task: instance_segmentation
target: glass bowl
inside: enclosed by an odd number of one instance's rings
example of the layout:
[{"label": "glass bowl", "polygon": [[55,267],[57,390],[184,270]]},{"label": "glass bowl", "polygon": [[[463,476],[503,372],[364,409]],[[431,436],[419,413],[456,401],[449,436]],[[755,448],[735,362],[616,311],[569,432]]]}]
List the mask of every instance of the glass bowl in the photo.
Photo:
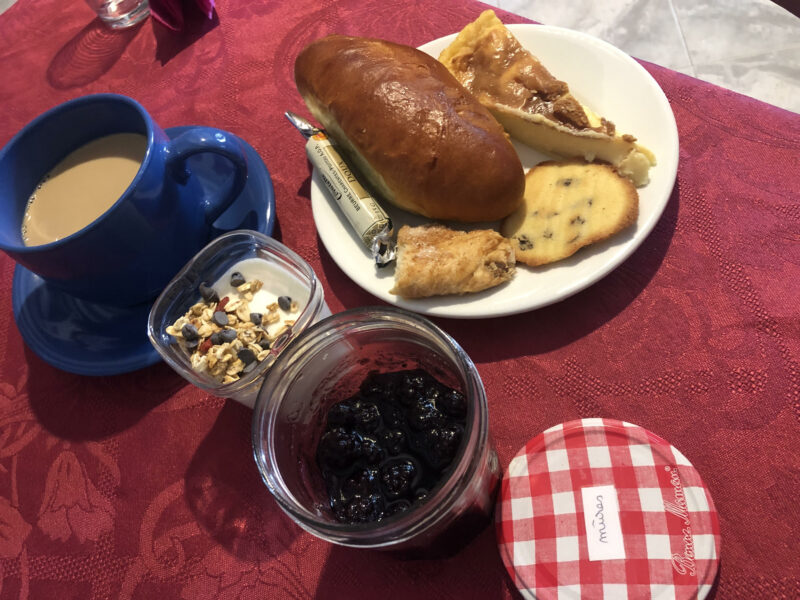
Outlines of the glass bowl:
[{"label": "glass bowl", "polygon": [[[348,546],[393,550],[409,556],[448,556],[458,551],[468,540],[488,524],[499,477],[497,456],[489,440],[488,411],[484,389],[475,365],[459,345],[439,327],[416,314],[393,307],[365,307],[341,312],[325,319],[300,334],[282,351],[265,379],[254,409],[252,436],[254,454],[261,476],[282,509],[301,527],[327,541]],[[457,390],[466,397],[467,410],[464,431],[454,459],[424,502],[414,502],[410,509],[377,522],[354,524],[336,521],[315,456],[330,406],[353,395],[366,375],[375,371],[382,373],[422,368],[445,385]]]},{"label": "glass bowl", "polygon": [[[218,237],[199,252],[170,282],[155,302],[150,312],[148,322],[148,337],[161,356],[174,370],[191,383],[220,397],[231,398],[252,407],[265,375],[271,368],[276,358],[291,339],[319,320],[331,314],[324,300],[323,290],[312,269],[301,257],[281,243],[256,231],[236,230]],[[232,270],[241,270],[244,275],[258,278],[265,284],[258,300],[289,296],[297,305],[297,311],[291,314],[293,321],[270,346],[268,355],[251,370],[232,383],[222,383],[206,372],[194,369],[189,355],[167,331],[167,327],[186,314],[190,307],[201,301],[200,284],[213,285],[223,299],[227,289],[234,292],[227,282]]]}]

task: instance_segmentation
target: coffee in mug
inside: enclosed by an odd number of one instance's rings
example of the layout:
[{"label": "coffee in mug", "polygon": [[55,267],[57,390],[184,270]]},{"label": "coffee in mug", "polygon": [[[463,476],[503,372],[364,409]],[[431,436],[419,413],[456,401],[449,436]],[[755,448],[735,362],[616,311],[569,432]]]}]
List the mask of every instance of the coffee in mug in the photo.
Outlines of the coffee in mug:
[{"label": "coffee in mug", "polygon": [[[0,249],[20,265],[61,291],[88,302],[124,307],[152,301],[183,265],[218,233],[214,223],[238,197],[247,180],[247,161],[241,139],[229,132],[205,126],[185,127],[170,137],[135,100],[118,94],[98,94],[72,99],[45,112],[23,127],[0,151]],[[55,172],[75,152],[97,144],[110,146],[121,144],[101,140],[119,135],[141,136],[146,142],[142,155],[141,142],[126,176],[112,176],[106,160],[112,152],[97,152],[106,164],[96,167],[78,160],[86,169],[72,184],[60,181],[71,169]],[[204,186],[192,170],[205,168],[206,161],[188,161],[192,156],[210,152],[222,158],[207,175],[215,182]],[[81,197],[103,179],[112,179],[122,190],[89,200]],[[42,192],[48,183],[63,183],[68,192],[56,194],[49,203]],[[59,230],[54,229],[64,214],[78,218]],[[31,235],[35,227],[45,227],[44,238],[32,239]],[[23,239],[23,220],[27,218],[28,241]],[[33,202],[29,201],[36,188],[45,179]],[[79,209],[72,204],[87,201]]]},{"label": "coffee in mug", "polygon": [[147,147],[147,140],[144,135],[136,133],[119,133],[101,137],[82,146],[68,155],[46,174],[28,200],[22,222],[22,239],[27,247],[53,242],[78,231],[95,220],[105,212],[118,200],[133,181],[143,161]]}]

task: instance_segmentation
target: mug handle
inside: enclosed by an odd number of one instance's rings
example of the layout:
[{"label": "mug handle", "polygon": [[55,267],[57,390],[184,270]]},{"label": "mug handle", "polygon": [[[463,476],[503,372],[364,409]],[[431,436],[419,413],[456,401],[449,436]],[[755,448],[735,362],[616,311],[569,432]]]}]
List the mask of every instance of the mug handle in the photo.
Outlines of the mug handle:
[{"label": "mug handle", "polygon": [[205,203],[205,217],[207,223],[213,223],[232,203],[242,191],[247,179],[247,161],[239,138],[233,134],[216,128],[197,126],[190,129],[170,141],[166,148],[166,169],[181,183],[185,183],[190,174],[184,162],[192,155],[208,152],[219,154],[230,160],[234,168],[234,180],[230,191],[225,197],[209,198]]}]

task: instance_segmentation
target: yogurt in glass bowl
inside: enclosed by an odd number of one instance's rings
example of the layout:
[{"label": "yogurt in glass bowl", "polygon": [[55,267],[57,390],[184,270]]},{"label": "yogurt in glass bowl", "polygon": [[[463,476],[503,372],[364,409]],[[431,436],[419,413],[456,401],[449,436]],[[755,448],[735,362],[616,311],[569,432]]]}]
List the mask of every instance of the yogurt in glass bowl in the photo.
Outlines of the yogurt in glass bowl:
[{"label": "yogurt in glass bowl", "polygon": [[301,257],[281,243],[256,231],[238,230],[220,236],[203,248],[170,282],[153,305],[148,318],[148,337],[163,359],[189,382],[220,397],[232,398],[252,408],[264,377],[282,350],[294,337],[319,320],[331,314],[325,302],[322,288],[313,270]]}]

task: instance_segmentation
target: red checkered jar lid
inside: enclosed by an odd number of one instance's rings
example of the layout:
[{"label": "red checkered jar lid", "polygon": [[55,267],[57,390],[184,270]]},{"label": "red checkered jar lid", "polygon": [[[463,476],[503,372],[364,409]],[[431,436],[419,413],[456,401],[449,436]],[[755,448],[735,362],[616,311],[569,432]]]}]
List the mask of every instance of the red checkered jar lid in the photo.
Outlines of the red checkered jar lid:
[{"label": "red checkered jar lid", "polygon": [[584,419],[555,426],[535,437],[513,458],[504,477],[496,512],[496,530],[501,556],[512,579],[525,598],[541,600],[590,599],[630,600],[642,599],[672,600],[707,597],[717,573],[720,551],[719,521],[710,495],[699,474],[685,456],[666,441],[642,427],[611,419]]}]

